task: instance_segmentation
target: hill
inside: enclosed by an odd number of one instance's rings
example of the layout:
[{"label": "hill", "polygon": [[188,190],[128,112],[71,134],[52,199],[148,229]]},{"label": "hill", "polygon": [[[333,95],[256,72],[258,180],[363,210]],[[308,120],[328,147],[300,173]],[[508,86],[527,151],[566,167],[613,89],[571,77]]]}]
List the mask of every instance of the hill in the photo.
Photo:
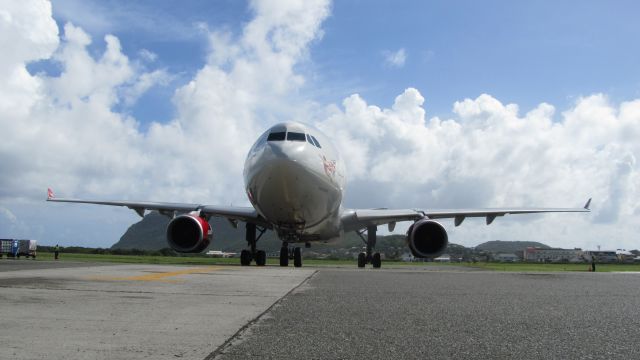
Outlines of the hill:
[{"label": "hill", "polygon": [[547,249],[551,247],[539,242],[521,241],[506,241],[496,240],[494,241],[490,241],[477,245],[475,248],[476,251],[484,251],[494,253],[514,253],[520,251],[522,251],[528,247],[537,247]]}]

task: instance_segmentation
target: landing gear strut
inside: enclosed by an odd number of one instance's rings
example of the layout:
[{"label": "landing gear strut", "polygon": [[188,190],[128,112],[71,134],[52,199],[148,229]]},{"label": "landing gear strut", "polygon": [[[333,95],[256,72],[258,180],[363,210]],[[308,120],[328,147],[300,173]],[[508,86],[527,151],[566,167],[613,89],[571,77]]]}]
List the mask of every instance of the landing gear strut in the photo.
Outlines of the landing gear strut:
[{"label": "landing gear strut", "polygon": [[381,268],[381,257],[378,252],[372,253],[373,249],[375,248],[376,242],[376,236],[377,226],[370,226],[366,228],[367,235],[366,239],[362,236],[363,232],[357,231],[358,234],[366,245],[366,252],[363,252],[358,255],[358,268],[364,268],[367,263],[371,263],[373,268]]},{"label": "landing gear strut", "polygon": [[[251,261],[255,260],[257,266],[264,266],[266,263],[266,252],[262,250],[256,250],[256,244],[258,240],[259,240],[266,230],[265,228],[258,228],[255,224],[247,223],[246,226],[246,240],[251,250],[242,250],[240,260],[241,258],[241,265],[246,266],[250,265]],[[256,238],[256,236],[258,230],[260,233]]]},{"label": "landing gear strut", "polygon": [[287,242],[283,242],[280,252],[280,266],[284,267],[288,266],[289,260],[294,260],[294,267],[302,267],[302,252],[300,247],[296,247],[290,248]]}]

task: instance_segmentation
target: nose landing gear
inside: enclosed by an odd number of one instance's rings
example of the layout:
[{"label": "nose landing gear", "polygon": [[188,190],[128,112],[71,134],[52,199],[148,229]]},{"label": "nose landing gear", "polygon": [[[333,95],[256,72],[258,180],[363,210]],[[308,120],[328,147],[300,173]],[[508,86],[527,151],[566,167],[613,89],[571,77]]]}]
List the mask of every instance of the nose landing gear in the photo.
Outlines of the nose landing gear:
[{"label": "nose landing gear", "polygon": [[288,266],[289,260],[294,260],[294,267],[302,267],[302,252],[300,247],[289,247],[287,242],[283,242],[280,252],[280,266],[284,267]]}]

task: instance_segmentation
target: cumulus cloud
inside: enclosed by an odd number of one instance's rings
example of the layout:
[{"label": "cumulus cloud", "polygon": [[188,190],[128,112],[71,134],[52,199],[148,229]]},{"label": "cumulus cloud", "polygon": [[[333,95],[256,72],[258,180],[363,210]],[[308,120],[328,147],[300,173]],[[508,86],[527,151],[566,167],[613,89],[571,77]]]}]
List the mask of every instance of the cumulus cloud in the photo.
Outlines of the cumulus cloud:
[{"label": "cumulus cloud", "polygon": [[[2,57],[5,71],[0,88],[0,124],[6,137],[0,146],[0,172],[14,176],[0,178],[0,201],[9,208],[39,213],[24,203],[41,204],[43,189],[52,185],[63,196],[156,199],[160,200],[217,203],[247,203],[241,183],[244,155],[257,136],[277,115],[287,112],[285,98],[304,84],[304,77],[294,71],[295,66],[306,59],[308,44],[321,36],[320,25],[329,12],[328,1],[291,1],[284,5],[280,2],[258,1],[249,4],[255,16],[241,34],[211,32],[211,57],[188,84],[176,89],[173,101],[176,109],[176,117],[167,123],[151,123],[146,131],[141,131],[138,122],[126,113],[116,111],[119,105],[130,106],[152,86],[166,84],[171,75],[160,69],[147,70],[124,54],[119,39],[112,35],[104,35],[104,52],[96,54],[86,48],[95,40],[80,27],[68,22],[59,38],[57,25],[51,17],[51,3],[33,0],[22,7],[2,9],[3,43],[5,53],[14,57]],[[60,75],[30,74],[26,69],[26,63],[49,58],[62,68]],[[72,235],[77,242],[85,236]],[[107,210],[95,209],[96,213],[105,214]],[[15,210],[16,216],[26,215]]]},{"label": "cumulus cloud", "polygon": [[135,104],[138,99],[151,88],[155,86],[167,86],[173,78],[173,76],[163,69],[143,73],[137,77],[131,86],[124,88],[122,96],[124,101],[124,104],[128,106]]},{"label": "cumulus cloud", "polygon": [[[0,199],[3,224],[19,224],[22,236],[45,236],[59,243],[109,246],[136,217],[132,212],[109,208],[83,208],[43,203],[44,189],[50,185],[63,196],[236,204],[246,204],[241,181],[244,156],[256,136],[273,122],[294,119],[307,112],[310,101],[300,94],[306,80],[298,65],[307,60],[309,45],[322,37],[321,25],[331,9],[327,1],[250,2],[253,17],[239,34],[204,28],[211,42],[207,62],[188,83],[174,90],[175,117],[166,123],[151,123],[146,130],[120,106],[130,106],[152,86],[167,84],[172,78],[164,69],[154,69],[152,56],[141,55],[143,66],[124,54],[119,38],[109,35],[94,39],[74,23],[65,24],[61,35],[51,16],[50,2],[34,0],[14,9],[5,4],[0,10],[0,41],[7,56],[0,57],[0,122],[4,137],[0,145],[0,172],[11,175],[0,177]],[[640,226],[637,219],[640,176],[636,159],[640,152],[640,100],[614,104],[603,93],[580,98],[568,109],[559,110],[546,102],[524,112],[515,104],[505,104],[488,94],[455,102],[450,118],[429,117],[421,91],[408,87],[387,109],[367,102],[361,95],[353,94],[312,121],[337,141],[348,167],[347,207],[441,208],[503,206],[579,206],[592,195],[594,215],[554,215],[498,219],[490,228],[471,218],[458,228],[449,227],[452,241],[471,246],[486,240],[538,240],[558,246],[592,246],[609,243],[632,249]],[[44,59],[60,64],[60,75],[29,74],[25,64]],[[94,41],[105,46],[103,52],[89,52],[86,48]],[[78,234],[78,219],[85,223]],[[400,52],[403,64],[407,54]]]},{"label": "cumulus cloud", "polygon": [[26,62],[49,58],[59,43],[57,25],[50,15],[51,11],[51,4],[45,0],[22,3],[5,1],[0,6],[0,48],[4,49],[0,60],[0,79],[3,89],[0,99],[0,112],[5,113],[25,115],[30,106],[38,100],[32,96],[37,92],[41,85],[39,79],[30,76],[26,68]]},{"label": "cumulus cloud", "polygon": [[[563,246],[569,241],[576,246],[593,245],[597,243],[624,243],[628,247],[633,247],[634,232],[640,227],[634,213],[637,209],[638,190],[636,186],[640,173],[635,160],[640,151],[639,143],[626,133],[640,130],[640,101],[626,102],[616,106],[601,94],[580,98],[575,105],[555,118],[556,111],[552,105],[543,103],[522,115],[517,104],[504,104],[488,94],[456,102],[453,107],[454,118],[441,119],[437,117],[427,118],[424,108],[424,99],[417,89],[410,88],[396,98],[391,108],[386,109],[367,104],[359,95],[353,95],[345,100],[342,107],[317,126],[334,135],[350,170],[352,189],[357,183],[355,196],[347,196],[353,207],[375,207],[380,206],[430,208],[528,206],[579,206],[589,197],[593,196],[594,215],[551,215],[518,219],[535,222],[536,233],[530,233],[531,226],[504,219],[495,223],[488,232],[469,221],[453,232],[464,234],[467,244],[480,242],[479,232],[509,234],[509,240],[518,239],[537,240]],[[556,233],[563,228],[564,236]]]},{"label": "cumulus cloud", "polygon": [[404,66],[407,57],[406,52],[404,48],[400,48],[400,49],[394,52],[390,51],[386,51],[383,53],[385,58],[385,63],[390,66],[399,68]]}]

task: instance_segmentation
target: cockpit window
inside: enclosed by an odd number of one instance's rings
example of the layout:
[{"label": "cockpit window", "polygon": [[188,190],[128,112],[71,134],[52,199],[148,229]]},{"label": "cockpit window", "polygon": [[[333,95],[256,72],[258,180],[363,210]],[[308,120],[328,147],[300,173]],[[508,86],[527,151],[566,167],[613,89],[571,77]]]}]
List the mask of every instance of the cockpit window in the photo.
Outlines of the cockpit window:
[{"label": "cockpit window", "polygon": [[309,143],[315,146],[315,144],[312,140],[310,135],[308,134],[306,134],[306,138]]},{"label": "cockpit window", "polygon": [[268,135],[267,141],[281,141],[285,140],[285,138],[286,132],[273,132]]},{"label": "cockpit window", "polygon": [[304,142],[306,138],[304,133],[292,132],[288,132],[287,135],[287,140],[290,141],[302,141]]},{"label": "cockpit window", "polygon": [[311,135],[311,139],[313,140],[314,144],[315,145],[319,148],[321,148],[321,145],[320,144],[315,137]]}]

